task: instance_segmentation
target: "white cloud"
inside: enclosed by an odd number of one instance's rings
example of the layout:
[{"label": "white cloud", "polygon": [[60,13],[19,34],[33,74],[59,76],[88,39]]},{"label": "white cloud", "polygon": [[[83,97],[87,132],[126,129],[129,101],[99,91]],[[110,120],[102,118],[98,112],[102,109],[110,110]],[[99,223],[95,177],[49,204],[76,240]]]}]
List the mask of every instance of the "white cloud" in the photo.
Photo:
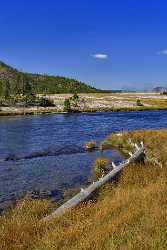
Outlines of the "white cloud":
[{"label": "white cloud", "polygon": [[167,49],[165,49],[163,50],[158,52],[158,55],[163,55],[167,56]]},{"label": "white cloud", "polygon": [[97,54],[90,55],[93,57],[97,59],[104,60],[108,59],[108,55],[106,54],[101,53],[97,53]]}]

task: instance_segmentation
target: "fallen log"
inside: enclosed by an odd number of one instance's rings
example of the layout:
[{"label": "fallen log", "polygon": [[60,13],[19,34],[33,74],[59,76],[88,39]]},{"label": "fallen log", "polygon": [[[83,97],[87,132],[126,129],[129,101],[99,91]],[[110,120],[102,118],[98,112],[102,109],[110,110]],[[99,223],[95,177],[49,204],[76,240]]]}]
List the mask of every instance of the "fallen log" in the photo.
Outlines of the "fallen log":
[{"label": "fallen log", "polygon": [[112,165],[113,169],[107,174],[103,177],[102,177],[97,181],[91,184],[91,185],[84,189],[82,188],[80,192],[72,198],[66,202],[49,215],[43,218],[42,221],[46,222],[52,219],[65,213],[67,210],[72,208],[76,206],[81,202],[88,198],[92,193],[93,192],[111,179],[118,173],[126,166],[136,161],[141,158],[145,151],[143,143],[141,141],[141,145],[139,147],[136,143],[134,146],[135,146],[135,151],[132,155],[132,153],[129,154],[131,155],[130,158],[125,161],[124,161],[118,165],[115,165],[112,161]]}]

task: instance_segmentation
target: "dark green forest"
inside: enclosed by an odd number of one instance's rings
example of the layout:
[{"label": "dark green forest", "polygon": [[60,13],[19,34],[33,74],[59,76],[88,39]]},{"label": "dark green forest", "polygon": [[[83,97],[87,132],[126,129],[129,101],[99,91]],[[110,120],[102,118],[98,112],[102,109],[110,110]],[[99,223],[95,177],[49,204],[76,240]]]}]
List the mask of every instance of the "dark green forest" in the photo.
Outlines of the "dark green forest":
[{"label": "dark green forest", "polygon": [[33,95],[40,94],[46,94],[67,93],[92,93],[101,92],[101,90],[92,87],[82,82],[77,81],[77,80],[64,77],[38,74],[34,74],[22,72],[0,61],[0,98],[3,99],[10,99],[8,98],[16,99],[21,96],[31,99]]}]

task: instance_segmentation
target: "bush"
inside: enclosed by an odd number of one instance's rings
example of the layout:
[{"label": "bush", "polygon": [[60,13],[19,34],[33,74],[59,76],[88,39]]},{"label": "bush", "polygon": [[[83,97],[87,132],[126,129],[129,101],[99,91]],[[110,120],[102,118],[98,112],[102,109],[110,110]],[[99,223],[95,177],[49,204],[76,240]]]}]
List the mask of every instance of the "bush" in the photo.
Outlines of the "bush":
[{"label": "bush", "polygon": [[71,104],[69,99],[65,99],[64,104],[64,112],[71,112]]},{"label": "bush", "polygon": [[71,98],[72,102],[73,100],[73,105],[74,107],[78,107],[78,105],[79,97],[77,93],[75,93]]},{"label": "bush", "polygon": [[161,95],[167,95],[167,91],[164,91],[159,94]]},{"label": "bush", "polygon": [[45,98],[41,97],[43,98],[40,98],[39,103],[40,106],[45,107],[54,107],[55,106],[53,100]]},{"label": "bush", "polygon": [[94,164],[93,169],[93,174],[95,178],[100,178],[105,172],[107,165],[107,159],[103,158],[104,157],[101,157],[97,158]]},{"label": "bush", "polygon": [[140,99],[137,99],[136,104],[138,106],[143,106],[143,104],[142,104]]},{"label": "bush", "polygon": [[[32,93],[29,94],[25,96],[24,96],[23,100],[24,99],[27,105],[34,105],[36,101],[36,96]],[[16,100],[17,102],[17,99]]]}]

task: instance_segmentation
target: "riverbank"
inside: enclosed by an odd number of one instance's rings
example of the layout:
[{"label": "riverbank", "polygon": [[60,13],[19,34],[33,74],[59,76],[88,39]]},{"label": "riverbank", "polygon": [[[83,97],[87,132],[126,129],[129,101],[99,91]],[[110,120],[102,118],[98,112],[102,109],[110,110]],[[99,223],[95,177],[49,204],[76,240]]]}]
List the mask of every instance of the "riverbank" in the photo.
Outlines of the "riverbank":
[{"label": "riverbank", "polygon": [[[74,112],[121,112],[137,111],[154,110],[163,110],[167,109],[167,95],[163,95],[152,93],[122,93],[118,94],[106,93],[96,93],[92,94],[79,94],[79,98],[78,105]],[[57,94],[53,95],[47,95],[46,98],[51,99],[56,107],[41,107],[37,106],[21,108],[15,107],[0,107],[0,116],[21,115],[28,115],[45,114],[64,113],[64,103],[65,99],[69,98],[73,95],[67,94]]]},{"label": "riverbank", "polygon": [[[16,116],[33,115],[52,114],[65,114],[69,113],[69,112],[65,112],[54,108],[43,108],[41,107],[36,109],[34,108],[25,108],[24,110],[20,108],[21,109],[17,108],[11,109],[9,108],[2,111],[0,111],[0,116]],[[167,110],[167,107],[160,107],[156,106],[158,107],[145,107],[127,108],[119,108],[115,109],[111,108],[91,109],[85,109],[81,111],[79,110],[70,112],[71,113],[95,113],[120,112],[128,112],[145,111],[149,111],[153,110],[154,111],[163,110]]]},{"label": "riverbank", "polygon": [[115,134],[111,134],[105,141],[109,147],[126,147],[129,151],[129,146],[131,142],[144,141],[146,149],[146,162],[142,165],[132,165],[125,168],[115,183],[109,183],[99,190],[92,200],[81,205],[75,209],[47,224],[41,222],[40,219],[53,210],[53,204],[46,201],[36,201],[26,200],[18,203],[17,207],[9,212],[4,216],[0,217],[0,249],[92,249],[167,249],[167,244],[166,236],[167,232],[167,181],[166,183],[167,168],[166,164],[167,156],[166,152],[167,146],[167,129],[154,131],[139,131],[124,133],[117,136],[119,141],[116,145]]}]

